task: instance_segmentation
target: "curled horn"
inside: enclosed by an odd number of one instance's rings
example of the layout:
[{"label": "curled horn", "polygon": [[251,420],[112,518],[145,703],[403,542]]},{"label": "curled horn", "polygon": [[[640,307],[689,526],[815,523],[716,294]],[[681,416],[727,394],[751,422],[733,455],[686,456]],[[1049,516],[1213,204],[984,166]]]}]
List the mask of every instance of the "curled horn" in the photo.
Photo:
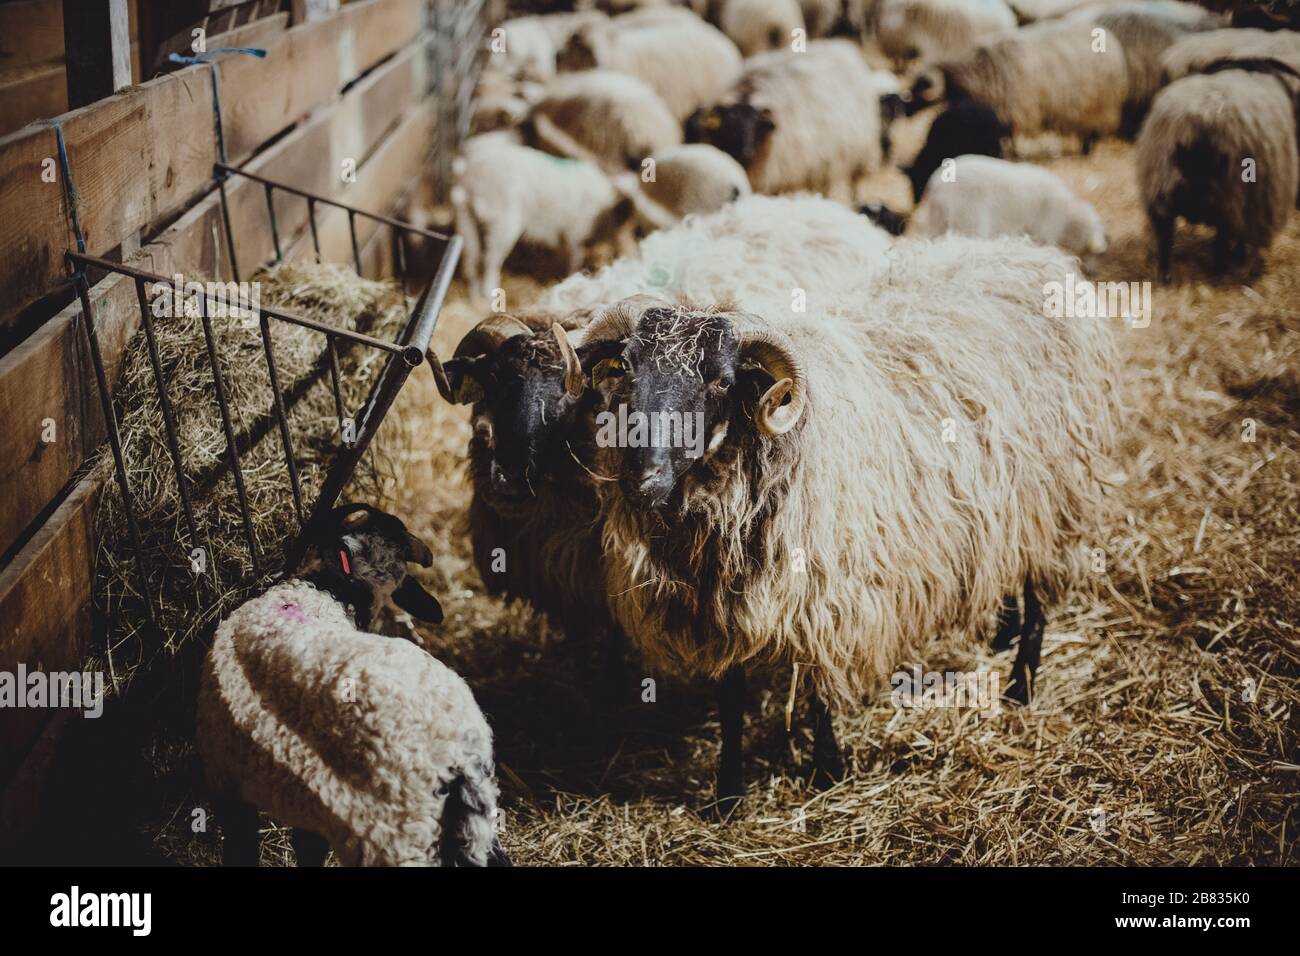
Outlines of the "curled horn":
[{"label": "curled horn", "polygon": [[653,307],[667,305],[664,301],[651,295],[639,294],[599,310],[587,325],[580,332],[577,344],[582,345],[628,338],[634,333],[637,323],[644,312]]},{"label": "curled horn", "polygon": [[467,333],[459,343],[454,354],[458,358],[480,355],[495,351],[504,341],[517,335],[530,335],[533,330],[521,320],[508,314],[496,314],[482,321]]},{"label": "curled horn", "polygon": [[801,363],[794,355],[789,338],[752,320],[741,317],[735,324],[739,335],[739,345],[742,355],[759,364],[775,381],[760,398],[755,413],[755,423],[761,433],[768,436],[782,435],[795,426],[802,416],[807,402],[806,382]]},{"label": "curled horn", "polygon": [[580,360],[564,328],[558,322],[550,328],[559,348],[564,365],[564,386],[567,393],[572,397],[576,398],[582,394],[585,386],[585,380]]}]

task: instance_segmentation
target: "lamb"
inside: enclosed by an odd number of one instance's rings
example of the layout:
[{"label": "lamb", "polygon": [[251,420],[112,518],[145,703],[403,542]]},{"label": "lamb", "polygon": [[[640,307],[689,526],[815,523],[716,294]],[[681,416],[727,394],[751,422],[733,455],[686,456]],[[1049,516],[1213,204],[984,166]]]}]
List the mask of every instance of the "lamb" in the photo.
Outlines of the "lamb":
[{"label": "lamb", "polygon": [[463,273],[476,301],[482,304],[500,284],[502,267],[519,241],[558,252],[569,272],[580,266],[587,244],[602,240],[631,241],[620,233],[633,215],[633,206],[600,169],[585,161],[561,158],[512,142],[502,133],[472,137],[453,166],[457,181],[451,191],[457,230],[463,240]]},{"label": "lamb", "polygon": [[719,681],[723,735],[718,794],[724,811],[743,795],[740,753],[745,664],[801,662],[813,680],[816,776],[834,778],[840,763],[825,701],[855,704],[928,636],[946,632],[969,637],[1002,605],[1003,595],[1025,586],[1026,614],[1007,697],[1025,701],[1035,674],[1044,623],[1040,599],[1064,591],[1082,569],[1081,553],[1095,531],[1107,450],[1114,436],[1116,358],[1109,327],[1086,319],[1044,315],[1044,289],[1079,267],[1060,251],[1019,240],[945,239],[897,244],[888,277],[848,293],[832,308],[768,319],[726,306],[624,303],[592,323],[588,339],[603,337],[607,323],[627,342],[619,363],[592,376],[608,403],[663,420],[660,413],[702,414],[707,451],[697,459],[673,442],[603,450],[598,466],[602,503],[607,588],[616,620],[650,660],[678,671]]},{"label": "lamb", "polygon": [[585,23],[575,31],[559,54],[559,69],[571,71],[597,68],[615,70],[637,77],[658,93],[677,120],[685,119],[697,108],[718,98],[741,73],[741,57],[734,44],[721,32],[686,10],[672,8]]},{"label": "lamb", "polygon": [[880,98],[897,82],[891,73],[871,71],[852,42],[838,39],[813,41],[804,53],[782,52],[767,53],[750,59],[739,82],[721,102],[696,112],[686,121],[686,141],[708,143],[722,149],[745,167],[755,192],[810,190],[823,192],[841,200],[850,201],[855,178],[878,168],[882,162]]},{"label": "lamb", "polygon": [[639,169],[643,158],[682,142],[682,132],[677,120],[659,96],[644,82],[630,75],[606,70],[589,70],[576,73],[563,74],[547,85],[540,101],[534,107],[528,123],[532,126],[533,145],[572,158],[588,158],[607,169]]},{"label": "lamb", "polygon": [[201,677],[197,707],[196,744],[224,835],[223,858],[227,864],[257,864],[257,808],[294,829],[299,865],[322,865],[331,846],[345,865],[488,865],[508,863],[495,836],[497,795],[490,728],[463,679],[412,643],[365,632],[373,605],[389,596],[417,617],[440,622],[442,609],[407,572],[406,561],[432,564],[432,553],[395,517],[361,503],[335,508],[318,543],[320,565],[306,576],[285,580],[236,609],[218,628]]},{"label": "lamb", "polygon": [[1047,245],[1055,245],[1076,255],[1104,253],[1106,246],[1104,224],[1094,208],[1071,192],[1064,182],[1049,170],[1026,163],[1015,163],[984,156],[958,156],[950,177],[941,169],[931,177],[918,218],[918,235],[935,237],[949,232],[986,238],[1021,235]]},{"label": "lamb", "polygon": [[769,51],[790,50],[795,37],[794,31],[804,29],[805,25],[802,11],[798,0],[721,0],[717,21],[720,29],[739,49],[742,55],[748,58]]},{"label": "lamb", "polygon": [[1221,273],[1232,259],[1241,262],[1267,248],[1288,220],[1297,202],[1298,165],[1295,81],[1283,72],[1231,69],[1210,74],[1186,76],[1158,93],[1136,143],[1136,162],[1139,187],[1156,240],[1160,274],[1168,282],[1176,217],[1215,227],[1214,268]]},{"label": "lamb", "polygon": [[945,160],[961,155],[982,155],[1000,159],[1003,155],[1002,141],[1011,135],[1011,130],[999,120],[995,112],[984,104],[972,101],[959,101],[952,104],[935,118],[928,132],[926,142],[910,166],[904,170],[911,184],[914,202],[919,202],[927,184]]},{"label": "lamb", "polygon": [[488,70],[500,70],[514,80],[547,81],[556,74],[556,48],[550,32],[541,21],[542,17],[526,16],[504,21],[494,32],[489,42]]},{"label": "lamb", "polygon": [[1114,134],[1121,129],[1123,108],[1128,92],[1128,80],[1122,44],[1115,36],[1104,36],[1104,50],[1090,23],[1068,19],[1039,22],[1023,28],[1010,35],[986,41],[958,59],[943,62],[919,75],[912,88],[912,98],[919,103],[946,96],[949,101],[972,99],[989,106],[1008,127],[1018,134],[1050,130],[1080,136],[1085,155],[1097,137]]},{"label": "lamb", "polygon": [[704,144],[686,144],[667,149],[653,156],[653,180],[641,183],[644,195],[672,218],[680,219],[688,215],[714,212],[731,202],[750,194],[751,188],[743,166],[722,151]]},{"label": "lamb", "polygon": [[898,64],[917,59],[927,61],[958,56],[983,39],[1011,33],[1017,28],[1016,16],[1003,0],[880,0],[877,10],[876,39],[883,53]]}]

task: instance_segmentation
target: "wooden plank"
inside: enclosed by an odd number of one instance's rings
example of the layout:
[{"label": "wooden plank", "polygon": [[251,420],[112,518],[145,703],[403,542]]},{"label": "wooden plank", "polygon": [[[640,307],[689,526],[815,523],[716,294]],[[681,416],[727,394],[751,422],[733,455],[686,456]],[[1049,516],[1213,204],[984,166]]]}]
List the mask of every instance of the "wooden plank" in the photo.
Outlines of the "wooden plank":
[{"label": "wooden plank", "polygon": [[[172,73],[61,117],[80,203],[79,215],[91,254],[108,253],[126,236],[189,204],[208,186],[215,157],[210,71],[205,65]],[[240,162],[262,143],[336,96],[342,88],[383,58],[401,49],[414,36],[421,0],[359,0],[337,16],[289,29],[267,44],[267,60],[230,55],[220,60],[225,127],[230,158]],[[60,200],[62,185],[41,183],[43,161],[56,155],[52,130],[32,127],[0,139],[0,222],[23,223],[25,228],[0,230],[0,286],[7,294],[0,306],[0,330],[13,325],[24,307],[61,287],[64,281],[63,252],[71,245],[66,204]]]},{"label": "wooden plank", "polygon": [[[99,491],[92,482],[84,482],[78,486],[0,579],[0,619],[6,622],[4,638],[0,643],[0,671],[15,672],[20,661],[29,670],[80,670],[91,628],[92,575],[87,572],[94,563],[93,516]],[[0,780],[11,774],[51,715],[51,709],[4,708],[0,710]]]},{"label": "wooden plank", "polygon": [[[79,302],[74,302],[0,360],[0,417],[10,425],[0,433],[0,496],[7,504],[0,512],[0,554],[6,553],[104,438],[102,418],[87,352]],[[422,89],[425,63],[418,41],[358,84],[333,108],[324,110],[248,164],[249,171],[341,199],[349,195],[339,175],[343,158],[357,159],[360,176],[370,178],[368,156]],[[167,276],[177,269],[220,278],[231,277],[216,193],[204,199],[146,247],[141,266]],[[134,284],[115,276],[96,285],[92,290],[101,348],[110,377],[114,376],[123,347],[138,322]],[[271,256],[273,249],[262,186],[236,177],[228,188],[233,232],[246,270]],[[287,244],[307,227],[304,201],[284,196],[277,204],[281,236]],[[53,422],[54,441],[47,443],[48,423]]]},{"label": "wooden plank", "polygon": [[34,65],[48,65],[53,61],[62,61],[64,52],[62,0],[17,0],[13,2],[0,3],[0,67],[7,71]]},{"label": "wooden plank", "polygon": [[[89,633],[94,559],[93,517],[99,489],[91,478],[83,478],[38,533],[0,575],[0,619],[15,625],[0,633],[0,669],[14,669],[20,660],[30,669],[39,664],[47,669],[76,669],[84,658],[86,637]],[[353,197],[377,210],[388,210],[424,169],[431,130],[431,112],[424,103],[410,108],[395,130],[389,134],[360,168]],[[0,710],[0,782],[7,777],[51,720],[52,711]],[[12,814],[29,812],[37,804],[29,797],[40,790],[40,769],[29,758],[20,787],[8,788],[19,796],[0,795],[0,806]],[[174,258],[177,249],[191,248],[186,241],[150,243],[142,252],[163,263]],[[372,264],[387,261],[385,232],[372,234],[364,255]],[[177,234],[203,228],[203,217],[188,215],[167,230]],[[310,241],[299,236],[294,248],[310,247]],[[330,243],[336,243],[337,226],[330,226]],[[166,263],[153,267],[165,272]]]},{"label": "wooden plank", "polygon": [[[275,37],[287,28],[289,15],[283,12],[237,26],[227,31],[206,37],[205,45],[208,50],[224,48],[264,47],[271,43]],[[158,52],[157,59],[165,63],[169,54],[175,52],[188,56],[194,55],[192,34],[185,32],[164,43]]]},{"label": "wooden plank", "polygon": [[130,35],[127,0],[63,0],[64,42],[69,104],[74,108],[87,105],[109,96],[131,83]]},{"label": "wooden plank", "polygon": [[0,78],[0,137],[20,128],[35,120],[55,116],[67,111],[66,71],[62,63],[51,66],[26,70],[18,74],[7,74]]}]

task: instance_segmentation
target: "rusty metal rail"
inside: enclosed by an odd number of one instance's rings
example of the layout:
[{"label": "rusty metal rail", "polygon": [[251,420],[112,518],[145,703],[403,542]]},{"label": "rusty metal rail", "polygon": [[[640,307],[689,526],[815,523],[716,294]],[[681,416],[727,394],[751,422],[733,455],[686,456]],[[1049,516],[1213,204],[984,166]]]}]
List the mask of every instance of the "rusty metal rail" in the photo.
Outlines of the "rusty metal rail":
[{"label": "rusty metal rail", "polygon": [[[257,323],[273,394],[272,408],[285,456],[291,493],[299,529],[287,551],[284,570],[290,574],[300,564],[316,527],[335,504],[411,372],[423,362],[460,254],[461,238],[427,230],[220,163],[214,173],[221,191],[226,242],[235,283],[239,280],[234,236],[225,200],[226,180],[241,176],[264,186],[277,263],[284,259],[274,201],[277,190],[305,200],[316,259],[321,261],[316,209],[320,204],[347,212],[354,270],[361,276],[363,264],[356,228],[357,217],[372,220],[393,233],[397,276],[405,292],[410,262],[407,242],[416,235],[436,250],[437,263],[395,341],[388,341],[281,310],[259,306]],[[134,280],[184,522],[191,548],[203,547],[182,459],[174,413],[167,393],[146,284],[170,286],[174,280],[116,262],[71,251],[66,255],[73,284],[81,302],[90,354],[141,587],[151,625],[158,625],[136,510],[123,457],[120,425],[100,347],[87,267],[119,274]],[[288,323],[323,334],[341,442],[314,503],[305,503],[297,469],[293,435],[271,336],[272,323]],[[213,333],[213,311],[206,294],[196,297],[211,371],[213,400],[221,417],[226,446],[225,456],[238,496],[244,536],[254,574],[261,576],[262,567],[241,466],[237,435]],[[345,440],[347,412],[340,385],[338,355],[340,346],[377,350],[388,355],[354,421],[353,440]]]}]

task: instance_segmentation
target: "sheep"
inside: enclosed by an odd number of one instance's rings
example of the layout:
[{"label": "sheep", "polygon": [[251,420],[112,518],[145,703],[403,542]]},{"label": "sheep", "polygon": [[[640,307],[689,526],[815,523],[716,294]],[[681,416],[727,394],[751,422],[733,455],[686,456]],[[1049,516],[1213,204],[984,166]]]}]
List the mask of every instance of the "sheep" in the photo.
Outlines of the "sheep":
[{"label": "sheep", "polygon": [[877,10],[876,39],[883,53],[897,64],[918,58],[925,61],[960,55],[980,40],[1013,32],[1017,25],[1016,16],[1002,0],[880,0]]},{"label": "sheep", "polygon": [[1096,6],[1095,0],[1008,0],[1010,6],[1015,14],[1018,21],[1022,25],[1039,21],[1063,17],[1080,8]]},{"label": "sheep", "polygon": [[1095,13],[1083,10],[1071,15],[1086,20],[1118,39],[1123,49],[1128,89],[1124,105],[1121,130],[1127,136],[1133,136],[1137,131],[1154,95],[1164,83],[1161,65],[1161,55],[1183,36],[1216,28],[1225,22],[1224,18],[1198,6],[1165,0],[1152,2],[1128,3],[1107,7]]},{"label": "sheep", "polygon": [[858,212],[878,227],[893,236],[901,236],[905,231],[908,220],[907,216],[899,213],[883,204],[874,202],[864,204],[858,207]]},{"label": "sheep", "polygon": [[562,158],[511,142],[498,133],[471,138],[453,166],[456,179],[450,197],[455,212],[456,230],[463,240],[463,272],[475,301],[481,304],[500,286],[502,266],[520,240],[558,253],[570,273],[581,265],[586,245],[603,240],[629,241],[624,228],[633,214],[633,205],[598,168],[586,161]]},{"label": "sheep", "polygon": [[804,53],[784,52],[767,53],[750,59],[739,82],[719,103],[695,112],[686,123],[686,141],[708,143],[722,149],[745,167],[755,192],[815,190],[849,201],[856,178],[879,167],[882,160],[880,99],[896,81],[892,74],[872,72],[851,40],[813,40]]},{"label": "sheep", "polygon": [[821,198],[749,196],[711,215],[703,215],[642,241],[637,257],[621,260],[593,276],[574,275],[516,315],[493,315],[470,331],[445,363],[430,357],[441,396],[449,402],[472,405],[473,434],[469,449],[472,496],[468,522],[475,560],[485,584],[495,592],[529,601],[578,639],[591,632],[615,635],[609,650],[617,652],[617,630],[608,609],[604,583],[594,572],[601,560],[592,428],[596,395],[583,386],[593,367],[619,355],[623,342],[586,340],[587,322],[600,303],[645,292],[666,291],[731,298],[750,307],[791,308],[793,290],[804,287],[813,301],[866,274],[884,258],[890,238],[846,208]]},{"label": "sheep", "polygon": [[686,10],[673,8],[586,23],[576,30],[559,54],[559,69],[569,71],[599,68],[627,73],[640,79],[659,94],[674,117],[680,121],[702,105],[715,99],[731,86],[741,72],[741,57],[734,44],[721,32]]},{"label": "sheep", "polygon": [[1115,36],[1094,36],[1094,27],[1086,21],[1049,20],[1021,28],[1011,35],[984,42],[960,58],[941,63],[919,75],[910,94],[919,104],[944,95],[950,102],[970,98],[989,106],[1016,135],[1047,130],[1080,135],[1085,156],[1098,136],[1113,134],[1121,130],[1123,107],[1127,97],[1128,81],[1122,44]]},{"label": "sheep", "polygon": [[642,182],[642,189],[647,198],[671,216],[679,219],[689,215],[715,212],[727,204],[750,194],[751,188],[744,169],[731,157],[714,147],[702,144],[684,144],[665,150],[653,156],[653,178]]},{"label": "sheep", "polygon": [[1297,201],[1298,166],[1295,90],[1281,72],[1231,69],[1221,72],[1183,77],[1158,93],[1136,143],[1137,179],[1156,242],[1160,273],[1164,282],[1170,279],[1172,245],[1177,216],[1215,228],[1214,269],[1222,273],[1231,258],[1241,262],[1267,248],[1286,224]]},{"label": "sheep", "polygon": [[983,156],[969,155],[955,158],[951,177],[942,169],[934,173],[926,189],[918,221],[919,236],[938,236],[949,232],[985,238],[1007,235],[1021,235],[1047,245],[1055,245],[1075,255],[1104,253],[1106,246],[1105,228],[1095,208],[1075,195],[1057,175],[1042,167]]},{"label": "sheep", "polygon": [[1276,59],[1300,70],[1300,32],[1287,30],[1273,32],[1244,28],[1215,30],[1184,37],[1167,50],[1161,58],[1162,81],[1167,84],[1190,74],[1203,72],[1218,60],[1255,57]]},{"label": "sheep", "polygon": [[702,416],[707,452],[695,458],[672,440],[619,448],[598,430],[600,484],[607,588],[616,621],[649,659],[679,672],[720,681],[723,737],[718,792],[724,810],[744,794],[739,752],[745,664],[760,661],[804,665],[814,685],[815,772],[833,779],[839,762],[825,702],[855,703],[931,634],[969,635],[1001,606],[1004,594],[1025,585],[1026,613],[1007,697],[1023,702],[1034,677],[1044,622],[1040,599],[1063,592],[1082,570],[1081,556],[1102,507],[1101,481],[1115,428],[1116,355],[1108,326],[1096,321],[1043,314],[1046,290],[1079,267],[1060,251],[1015,239],[945,239],[895,245],[888,272],[827,308],[770,319],[711,302],[689,306],[632,302],[613,305],[589,325],[588,340],[612,335],[627,342],[619,363],[592,375],[609,408],[643,413],[664,426],[661,413]]},{"label": "sheep", "polygon": [[911,183],[913,202],[919,202],[927,184],[945,160],[960,155],[982,155],[1001,159],[1003,155],[1002,141],[1011,135],[1011,130],[999,120],[995,112],[984,104],[972,101],[958,101],[939,114],[934,120],[927,134],[926,142],[910,166],[903,171]]},{"label": "sheep", "polygon": [[830,36],[836,29],[844,13],[842,0],[799,0],[807,38],[820,38]]},{"label": "sheep", "polygon": [[718,27],[739,49],[743,56],[751,57],[767,51],[790,50],[797,30],[803,30],[805,26],[802,11],[798,0],[720,0]]},{"label": "sheep", "polygon": [[562,74],[548,85],[529,118],[534,145],[560,155],[588,158],[607,169],[639,169],[644,157],[682,142],[682,131],[676,119],[657,94],[644,82],[630,75],[606,70],[588,70],[577,73]]},{"label": "sheep", "polygon": [[408,560],[430,566],[432,553],[393,516],[361,503],[334,508],[318,541],[319,564],[303,576],[285,580],[239,607],[220,624],[203,667],[197,702],[196,745],[224,834],[223,859],[230,864],[257,863],[257,809],[265,810],[280,823],[293,827],[299,865],[322,865],[330,846],[345,865],[459,864],[482,865],[508,863],[494,834],[497,797],[490,728],[464,680],[411,642],[366,633],[372,605],[389,596],[419,618],[441,621],[439,604],[406,572]]},{"label": "sheep", "polygon": [[526,16],[507,20],[494,30],[488,44],[489,56],[487,69],[500,71],[517,80],[547,81],[555,75],[557,48],[550,32],[541,21],[542,17]]}]

